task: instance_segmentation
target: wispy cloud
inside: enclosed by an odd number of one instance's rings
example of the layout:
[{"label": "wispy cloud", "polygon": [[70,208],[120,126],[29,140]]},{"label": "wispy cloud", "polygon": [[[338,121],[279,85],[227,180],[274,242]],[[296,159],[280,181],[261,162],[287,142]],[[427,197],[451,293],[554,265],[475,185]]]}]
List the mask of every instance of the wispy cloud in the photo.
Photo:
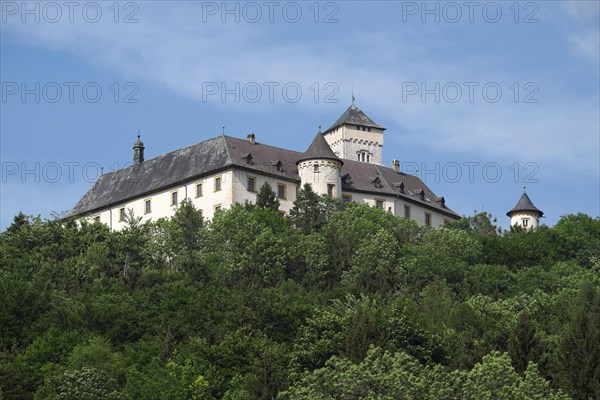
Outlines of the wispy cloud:
[{"label": "wispy cloud", "polygon": [[[276,27],[254,24],[202,23],[199,5],[192,2],[181,2],[174,8],[159,2],[143,2],[138,24],[88,23],[60,24],[7,24],[3,27],[15,38],[39,46],[72,52],[86,58],[91,64],[102,66],[126,77],[162,84],[178,94],[203,101],[203,83],[212,82],[298,82],[305,90],[315,82],[335,81],[343,93],[337,98],[347,98],[352,84],[360,88],[361,102],[396,121],[413,141],[444,150],[466,152],[501,159],[540,160],[552,168],[595,174],[598,161],[598,96],[582,98],[569,91],[557,92],[536,104],[516,104],[510,101],[509,85],[517,78],[484,54],[479,57],[468,54],[457,55],[455,63],[441,62],[430,56],[430,43],[409,41],[399,34],[379,31],[375,27],[342,35],[322,36],[318,42],[295,40],[292,35],[284,42],[273,38],[281,32]],[[473,102],[463,101],[456,103],[428,101],[422,102],[416,97],[404,102],[402,90],[405,82],[428,82],[430,86],[436,82],[498,82],[505,90],[503,101],[494,104],[478,99]],[[598,2],[567,2],[565,8],[580,25],[569,32],[576,53],[597,58],[598,53],[597,21],[590,17],[597,13]],[[218,107],[243,107],[243,104],[222,103],[215,98],[211,105]],[[319,107],[307,96],[300,102],[306,107]]]}]

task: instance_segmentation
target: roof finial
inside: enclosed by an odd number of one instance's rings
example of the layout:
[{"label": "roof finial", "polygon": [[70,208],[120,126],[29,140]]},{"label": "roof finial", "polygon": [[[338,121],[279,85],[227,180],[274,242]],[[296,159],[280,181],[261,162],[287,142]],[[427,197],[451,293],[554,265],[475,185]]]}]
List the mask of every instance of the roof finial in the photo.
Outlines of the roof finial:
[{"label": "roof finial", "polygon": [[140,139],[141,133],[141,132],[138,128],[137,134],[137,138]]},{"label": "roof finial", "polygon": [[222,126],[222,134],[224,135],[225,130],[225,126]]},{"label": "roof finial", "polygon": [[355,103],[355,98],[353,88],[353,83],[352,86],[352,105],[356,104]]},{"label": "roof finial", "polygon": [[526,186],[523,186],[523,190],[525,194],[526,192]]},{"label": "roof finial", "polygon": [[322,126],[320,124],[318,127],[318,132],[321,133],[322,133],[321,130]]}]

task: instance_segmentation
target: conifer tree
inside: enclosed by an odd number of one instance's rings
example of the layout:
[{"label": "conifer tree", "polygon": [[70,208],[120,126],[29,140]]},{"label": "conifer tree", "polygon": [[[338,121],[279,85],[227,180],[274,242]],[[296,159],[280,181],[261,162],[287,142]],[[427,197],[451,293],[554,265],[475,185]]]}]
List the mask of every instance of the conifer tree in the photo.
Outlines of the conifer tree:
[{"label": "conifer tree", "polygon": [[259,189],[257,196],[257,200],[256,202],[257,206],[262,208],[275,210],[276,211],[279,209],[280,203],[270,185],[268,182],[265,182]]}]

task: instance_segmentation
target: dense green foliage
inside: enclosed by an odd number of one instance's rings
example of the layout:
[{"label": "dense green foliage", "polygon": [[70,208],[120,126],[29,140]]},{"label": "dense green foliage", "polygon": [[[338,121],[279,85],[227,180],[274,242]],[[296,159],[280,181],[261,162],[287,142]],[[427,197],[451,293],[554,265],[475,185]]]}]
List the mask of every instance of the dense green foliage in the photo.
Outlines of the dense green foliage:
[{"label": "dense green foliage", "polygon": [[188,201],[182,203],[173,218],[144,224],[131,214],[126,230],[111,232],[103,225],[61,220],[44,221],[20,214],[0,238],[0,399],[474,399],[600,399],[600,220],[577,214],[563,217],[555,227],[501,232],[486,213],[464,219],[439,230],[424,228],[366,205],[344,204],[317,195],[303,187],[289,219],[278,216],[271,187],[263,187],[259,206],[247,204],[220,211],[207,223]]}]

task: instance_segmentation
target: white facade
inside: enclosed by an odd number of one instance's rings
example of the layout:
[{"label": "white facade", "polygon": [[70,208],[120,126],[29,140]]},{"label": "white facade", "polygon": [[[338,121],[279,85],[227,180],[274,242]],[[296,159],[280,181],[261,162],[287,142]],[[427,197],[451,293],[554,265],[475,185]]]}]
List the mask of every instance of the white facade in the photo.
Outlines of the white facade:
[{"label": "white facade", "polygon": [[331,148],[339,158],[382,165],[383,130],[372,127],[366,127],[358,125],[344,124],[325,133],[324,136]]},{"label": "white facade", "polygon": [[342,186],[340,171],[342,166],[340,162],[332,160],[320,160],[309,160],[303,161],[298,164],[298,172],[303,186],[306,183],[310,184],[315,193],[329,195],[330,197],[341,198]]},{"label": "white facade", "polygon": [[539,219],[540,217],[538,213],[530,212],[517,212],[511,213],[510,220],[510,226],[520,226],[526,229],[533,229],[539,227]]},{"label": "white facade", "polygon": [[142,222],[152,221],[173,216],[179,203],[187,198],[191,200],[195,207],[202,212],[203,218],[212,219],[217,209],[221,208],[226,209],[237,203],[243,204],[247,200],[254,204],[258,190],[265,182],[269,183],[278,196],[280,203],[280,212],[288,214],[296,198],[296,183],[236,168],[233,168],[198,179],[183,183],[155,193],[121,203],[91,214],[85,217],[90,222],[97,221],[105,224],[113,230],[120,230],[127,226],[123,214],[128,215],[131,209],[136,217],[142,217]]},{"label": "white facade", "polygon": [[415,203],[409,202],[399,198],[385,195],[379,196],[367,193],[349,192],[343,192],[342,197],[343,201],[352,201],[361,204],[366,204],[370,206],[380,208],[391,213],[396,217],[409,219],[414,221],[421,226],[429,226],[438,228],[452,221],[453,219],[440,213]]}]

